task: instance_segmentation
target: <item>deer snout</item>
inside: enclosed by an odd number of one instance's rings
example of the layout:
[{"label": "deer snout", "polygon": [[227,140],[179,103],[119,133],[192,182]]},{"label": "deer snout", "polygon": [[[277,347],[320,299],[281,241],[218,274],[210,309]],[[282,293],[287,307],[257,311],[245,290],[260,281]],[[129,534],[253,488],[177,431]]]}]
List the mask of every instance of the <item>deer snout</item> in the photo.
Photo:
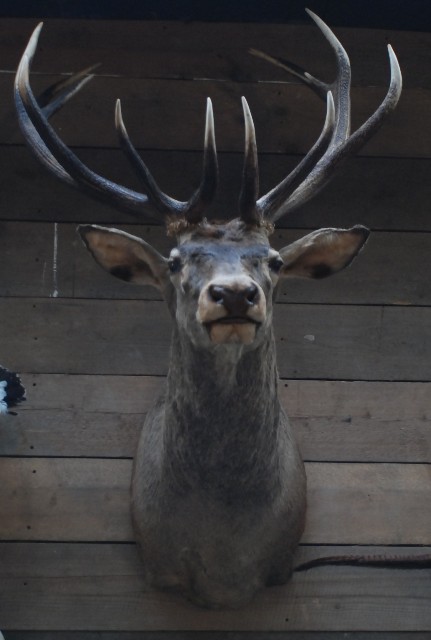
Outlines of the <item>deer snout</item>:
[{"label": "deer snout", "polygon": [[266,302],[264,293],[260,286],[249,277],[236,277],[213,280],[204,287],[199,297],[196,318],[206,327],[211,342],[216,345],[225,344],[251,345],[255,340],[258,328],[266,319]]},{"label": "deer snout", "polygon": [[231,278],[215,279],[208,283],[201,291],[198,302],[197,320],[207,327],[211,340],[216,343],[227,342],[237,342],[249,344],[254,340],[258,326],[264,322],[266,317],[266,302],[264,293],[260,285],[247,276],[241,277],[236,276]]},{"label": "deer snout", "polygon": [[208,295],[211,300],[217,304],[223,306],[227,312],[228,316],[239,317],[246,317],[248,310],[259,302],[259,291],[257,285],[253,283],[247,287],[235,288],[218,284],[213,284],[208,287]]}]

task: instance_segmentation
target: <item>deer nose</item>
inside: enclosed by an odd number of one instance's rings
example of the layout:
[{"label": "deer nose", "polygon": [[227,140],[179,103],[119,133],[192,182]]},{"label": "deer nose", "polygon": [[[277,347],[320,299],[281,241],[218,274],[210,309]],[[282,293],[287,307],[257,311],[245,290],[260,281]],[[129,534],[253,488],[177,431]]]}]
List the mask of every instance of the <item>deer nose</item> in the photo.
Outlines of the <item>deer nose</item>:
[{"label": "deer nose", "polygon": [[209,295],[212,301],[225,307],[229,315],[234,316],[244,316],[250,307],[258,303],[259,299],[259,292],[257,287],[254,283],[244,288],[234,289],[221,285],[213,284],[208,289]]}]

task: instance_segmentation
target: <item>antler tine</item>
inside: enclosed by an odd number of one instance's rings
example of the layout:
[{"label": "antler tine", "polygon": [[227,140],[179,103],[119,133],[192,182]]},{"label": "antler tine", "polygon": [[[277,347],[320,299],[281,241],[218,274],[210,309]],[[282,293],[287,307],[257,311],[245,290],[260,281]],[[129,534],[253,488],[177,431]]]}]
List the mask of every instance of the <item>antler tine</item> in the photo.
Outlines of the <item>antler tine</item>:
[{"label": "antler tine", "polygon": [[336,146],[330,146],[327,152],[315,166],[308,176],[271,218],[272,223],[288,212],[294,210],[317,194],[330,180],[341,163],[360,149],[382,125],[385,118],[397,105],[402,89],[402,77],[398,61],[390,45],[388,45],[388,49],[391,71],[391,79],[388,91],[383,101],[374,113],[367,119],[365,123],[343,142]]},{"label": "antler tine", "polygon": [[350,91],[351,71],[349,57],[343,46],[331,30],[318,16],[308,9],[305,9],[328,41],[335,55],[337,67],[337,74],[335,79],[331,84],[321,81],[299,66],[282,58],[274,57],[255,49],[249,49],[250,53],[282,68],[298,78],[318,95],[322,100],[326,101],[327,92],[331,91],[334,99],[336,124],[333,136],[333,141],[343,140],[349,135],[350,125]]},{"label": "antler tine", "polygon": [[324,100],[331,87],[328,83],[323,82],[313,76],[302,68],[295,64],[280,57],[272,56],[260,50],[251,47],[248,51],[249,53],[285,70],[297,77],[314,91]]},{"label": "antler tine", "polygon": [[350,132],[350,94],[351,72],[349,57],[343,46],[328,26],[315,14],[307,8],[306,11],[316,24],[331,46],[336,57],[337,69],[337,75],[335,80],[332,84],[332,89],[334,93],[334,99],[336,111],[336,125],[332,142],[334,144],[347,138]]},{"label": "antler tine", "polygon": [[131,142],[122,118],[121,103],[117,98],[115,109],[115,123],[119,137],[121,146],[132,166],[143,183],[146,192],[153,205],[162,213],[173,213],[171,212],[181,213],[183,209],[182,203],[171,198],[161,191],[149,170]]},{"label": "antler tine", "polygon": [[207,97],[206,123],[205,128],[203,165],[201,182],[198,188],[187,203],[185,215],[187,220],[191,223],[196,223],[202,220],[203,213],[206,207],[210,205],[214,198],[218,182],[218,166],[215,136],[214,117],[211,99]]},{"label": "antler tine", "polygon": [[259,179],[258,158],[254,124],[251,113],[246,99],[242,96],[242,102],[245,126],[245,149],[241,192],[239,200],[240,216],[243,221],[249,224],[258,224],[261,219],[256,206],[259,188]]},{"label": "antler tine", "polygon": [[37,101],[29,84],[29,71],[43,23],[40,23],[33,32],[19,65],[15,81],[15,102],[21,129],[30,147],[41,162],[54,174],[68,184],[84,191],[91,196],[134,214],[149,214],[156,217],[158,213],[180,215],[185,215],[188,221],[197,222],[202,219],[203,208],[213,199],[217,183],[217,163],[215,146],[214,125],[211,104],[207,106],[207,117],[203,176],[199,187],[188,202],[181,202],[169,197],[160,190],[130,141],[121,118],[119,102],[116,109],[116,120],[123,148],[132,164],[138,172],[148,191],[148,196],[122,186],[104,178],[91,170],[62,142],[48,121],[49,117],[59,109],[91,79],[87,72],[94,70],[94,66],[80,72],[48,88],[42,95],[42,107]]},{"label": "antler tine", "polygon": [[214,130],[214,121],[211,101],[208,97],[207,105],[203,170],[201,182],[197,190],[188,201],[179,201],[167,195],[160,189],[151,173],[131,142],[126,129],[122,116],[120,99],[116,101],[115,122],[121,145],[132,166],[141,180],[152,204],[161,212],[165,214],[171,214],[184,215],[188,222],[197,223],[201,221],[204,209],[212,201],[216,189],[218,172]]},{"label": "antler tine", "polygon": [[381,125],[386,114],[395,108],[401,91],[401,75],[395,55],[389,51],[391,66],[391,84],[386,98],[373,115],[350,138],[350,81],[351,75],[349,58],[342,45],[329,28],[319,17],[307,9],[307,12],[317,25],[330,44],[335,54],[337,63],[337,78],[332,84],[327,84],[317,79],[299,67],[279,58],[275,58],[256,50],[251,50],[251,53],[285,69],[296,76],[322,98],[329,89],[334,94],[335,114],[335,123],[332,130],[332,135],[328,137],[327,124],[317,142],[297,168],[270,192],[258,200],[258,207],[264,216],[273,222],[289,211],[299,206],[312,197],[331,179],[335,169],[340,162],[359,149]]},{"label": "antler tine", "polygon": [[[23,134],[38,158],[46,167],[58,177],[70,185],[83,190],[90,195],[134,214],[150,213],[154,215],[150,208],[147,196],[141,194],[110,181],[100,176],[86,167],[72,151],[63,143],[49,123],[45,114],[38,104],[35,98],[29,83],[29,67],[36,48],[42,24],[41,22],[33,33],[21,59],[15,79],[15,101],[19,121]],[[63,105],[67,96],[63,95]],[[76,88],[71,90],[76,92]]]},{"label": "antler tine", "polygon": [[324,127],[319,138],[299,165],[280,183],[267,194],[260,199],[257,204],[262,216],[266,217],[273,222],[273,215],[282,204],[291,196],[293,192],[307,176],[309,172],[326,151],[327,154],[330,148],[345,140],[349,134],[350,126],[350,84],[351,74],[349,58],[345,50],[339,41],[323,21],[311,11],[307,10],[330,44],[336,56],[337,68],[337,75],[335,81],[331,83],[326,83],[316,78],[300,67],[292,63],[279,58],[275,58],[267,54],[254,49],[250,50],[252,54],[262,58],[286,70],[297,77],[314,91],[320,97],[327,102],[327,113]]},{"label": "antler tine", "polygon": [[94,77],[93,71],[101,65],[98,63],[80,71],[50,86],[38,96],[38,103],[47,119],[48,119],[59,110]]},{"label": "antler tine", "polygon": [[[75,182],[71,177],[61,166],[47,149],[36,130],[29,117],[25,108],[18,84],[18,75],[21,69],[18,69],[17,75],[15,81],[14,94],[19,124],[26,140],[30,143],[30,147],[38,159],[52,172],[58,177],[69,184],[75,187]],[[36,27],[28,43],[23,56],[27,56],[29,65],[33,57],[40,32],[43,26],[42,21]]]},{"label": "antler tine", "polygon": [[280,208],[286,200],[287,195],[292,193],[301,183],[322,156],[329,144],[333,136],[335,128],[335,110],[332,92],[328,90],[327,97],[327,109],[325,121],[320,137],[302,160],[292,172],[282,181],[275,187],[257,201],[257,206],[261,216],[270,219]]}]

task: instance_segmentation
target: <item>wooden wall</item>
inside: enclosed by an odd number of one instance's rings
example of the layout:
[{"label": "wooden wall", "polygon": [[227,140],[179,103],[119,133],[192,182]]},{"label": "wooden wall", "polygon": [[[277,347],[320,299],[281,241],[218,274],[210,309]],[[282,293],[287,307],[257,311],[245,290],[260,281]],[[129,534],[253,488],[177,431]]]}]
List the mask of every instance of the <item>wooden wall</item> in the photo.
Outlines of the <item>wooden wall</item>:
[{"label": "wooden wall", "polygon": [[[8,640],[66,638],[65,631],[256,631],[262,631],[332,632],[326,640],[342,637],[335,632],[422,632],[414,638],[424,640],[431,629],[430,572],[328,568],[297,575],[287,587],[265,590],[245,612],[203,612],[170,596],[144,593],[128,516],[128,489],[131,461],[143,416],[160,387],[168,367],[169,317],[156,291],[119,283],[98,269],[75,236],[76,222],[107,223],[141,234],[161,251],[170,246],[160,227],[141,224],[66,188],[44,172],[29,153],[16,126],[11,97],[13,73],[34,21],[2,20],[0,26],[0,168],[0,363],[22,373],[29,399],[16,417],[0,418],[0,622]],[[383,128],[318,198],[283,220],[273,239],[278,247],[316,227],[364,224],[373,229],[367,248],[350,269],[324,282],[293,282],[281,292],[276,318],[281,397],[291,416],[306,461],[309,480],[309,518],[298,560],[335,552],[422,553],[431,547],[431,381],[431,289],[429,283],[431,247],[431,73],[430,34],[340,29],[336,31],[348,50],[353,68],[353,125],[368,117],[383,97],[389,73],[385,45],[389,40],[399,56],[406,83],[399,108]],[[53,120],[62,137],[93,168],[111,178],[139,188],[118,148],[113,123],[113,101],[121,96],[127,128],[163,188],[176,197],[187,197],[199,179],[206,95],[213,98],[222,182],[212,215],[235,215],[242,161],[243,131],[240,95],[249,99],[257,130],[263,191],[275,184],[306,152],[321,128],[325,109],[315,96],[281,72],[246,54],[251,46],[291,59],[328,79],[334,69],[328,47],[315,28],[279,25],[53,21],[45,23],[31,83],[40,91],[63,74],[101,61],[96,78]]]}]

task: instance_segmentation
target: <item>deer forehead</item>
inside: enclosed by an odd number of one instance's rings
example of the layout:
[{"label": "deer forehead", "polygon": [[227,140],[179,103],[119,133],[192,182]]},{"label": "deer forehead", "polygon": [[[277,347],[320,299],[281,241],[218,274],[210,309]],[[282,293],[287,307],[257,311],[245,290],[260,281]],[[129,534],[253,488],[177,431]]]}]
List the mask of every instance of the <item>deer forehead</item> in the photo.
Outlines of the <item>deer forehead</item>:
[{"label": "deer forehead", "polygon": [[190,264],[214,266],[231,266],[249,263],[267,258],[271,249],[266,230],[262,229],[248,228],[241,222],[235,220],[224,224],[213,224],[201,225],[197,228],[183,234],[179,237],[177,247],[172,250],[171,257],[179,257],[182,261]]},{"label": "deer forehead", "polygon": [[185,262],[195,263],[224,264],[236,264],[240,262],[257,261],[267,258],[270,250],[270,246],[260,245],[240,245],[228,243],[208,243],[192,242],[174,248],[171,253],[171,257],[176,256],[180,257]]}]

